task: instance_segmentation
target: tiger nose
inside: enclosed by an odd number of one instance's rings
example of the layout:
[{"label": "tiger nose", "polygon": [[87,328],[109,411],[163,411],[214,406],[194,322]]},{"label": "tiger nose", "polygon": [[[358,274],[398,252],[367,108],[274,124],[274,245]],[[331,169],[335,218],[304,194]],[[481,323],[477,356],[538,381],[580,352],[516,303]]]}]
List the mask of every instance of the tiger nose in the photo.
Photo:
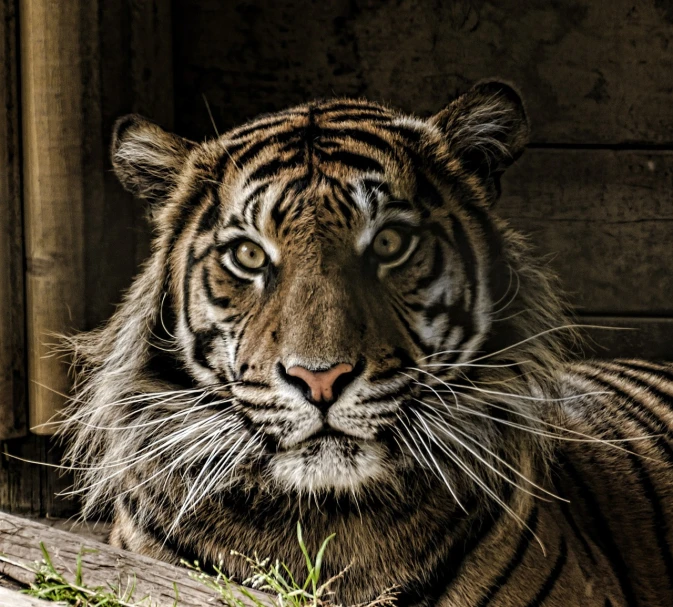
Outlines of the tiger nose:
[{"label": "tiger nose", "polygon": [[287,369],[287,375],[301,381],[308,389],[310,393],[310,400],[317,406],[322,403],[328,405],[332,403],[338,396],[340,392],[353,378],[353,365],[345,363],[340,363],[326,370],[318,371],[313,371],[301,366],[294,366]]}]

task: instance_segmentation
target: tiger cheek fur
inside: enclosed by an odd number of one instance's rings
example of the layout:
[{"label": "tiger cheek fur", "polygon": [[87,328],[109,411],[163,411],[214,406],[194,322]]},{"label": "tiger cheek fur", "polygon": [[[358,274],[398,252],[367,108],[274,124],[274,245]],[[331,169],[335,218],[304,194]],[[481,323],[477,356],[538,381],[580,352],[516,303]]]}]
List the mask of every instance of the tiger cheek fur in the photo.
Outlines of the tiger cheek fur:
[{"label": "tiger cheek fur", "polygon": [[[69,339],[80,374],[64,428],[86,516],[111,506],[114,514],[113,544],[175,562],[184,557],[222,566],[234,578],[246,578],[245,564],[230,551],[275,557],[301,572],[304,558],[293,536],[299,521],[313,553],[327,534],[337,534],[323,566],[326,578],[350,569],[334,583],[336,604],[365,603],[395,585],[400,605],[600,606],[672,604],[673,559],[669,549],[673,450],[666,440],[638,441],[621,450],[619,441],[670,432],[671,368],[644,362],[571,363],[564,336],[573,337],[553,277],[532,256],[524,240],[493,212],[501,173],[524,151],[529,126],[519,95],[502,83],[480,83],[430,119],[422,120],[367,101],[346,99],[315,102],[257,119],[201,145],[170,134],[135,115],[118,121],[111,152],[117,176],[130,191],[148,200],[155,235],[152,254],[118,311],[104,328]],[[624,529],[650,519],[640,527],[637,543]]]}]

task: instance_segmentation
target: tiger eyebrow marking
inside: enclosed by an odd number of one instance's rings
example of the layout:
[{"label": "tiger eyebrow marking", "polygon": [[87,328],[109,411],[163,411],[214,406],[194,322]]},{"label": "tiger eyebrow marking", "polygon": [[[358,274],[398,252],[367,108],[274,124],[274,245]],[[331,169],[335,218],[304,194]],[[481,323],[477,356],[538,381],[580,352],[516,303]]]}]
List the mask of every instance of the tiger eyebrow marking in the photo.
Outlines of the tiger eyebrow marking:
[{"label": "tiger eyebrow marking", "polygon": [[[355,206],[369,213],[371,220],[375,220],[379,210],[379,201],[375,187],[367,187],[364,180],[354,183],[347,184],[347,191]],[[383,183],[376,180],[366,180],[372,183]]]},{"label": "tiger eyebrow marking", "polygon": [[370,110],[364,111],[340,112],[333,116],[326,117],[326,121],[335,123],[351,121],[356,122],[367,121],[373,124],[381,125],[385,124],[387,125],[391,124],[393,117],[385,113],[380,113]]},{"label": "tiger eyebrow marking", "polygon": [[217,224],[221,219],[221,202],[219,197],[214,189],[210,189],[206,210],[200,216],[197,227],[197,234],[202,234],[213,230]]},{"label": "tiger eyebrow marking", "polygon": [[256,216],[258,212],[259,204],[261,199],[271,185],[271,182],[264,182],[256,186],[250,194],[248,194],[242,203],[242,208],[241,213],[245,218],[250,214],[253,225],[256,223]]},{"label": "tiger eyebrow marking", "polygon": [[382,206],[382,210],[385,211],[397,210],[404,211],[413,211],[414,209],[413,205],[409,201],[405,200],[385,200]]},{"label": "tiger eyebrow marking", "polygon": [[291,203],[285,204],[290,194],[298,194],[309,185],[309,177],[307,173],[287,182],[274,203],[270,214],[276,229],[276,233],[279,233],[283,223],[291,206]]},{"label": "tiger eyebrow marking", "polygon": [[228,220],[225,227],[228,228],[234,227],[237,228],[242,228],[243,226],[243,220],[240,216],[236,215],[231,215]]},{"label": "tiger eyebrow marking", "polygon": [[369,190],[374,190],[382,195],[387,197],[392,196],[388,184],[384,181],[370,178],[366,178],[361,181],[363,187]]}]

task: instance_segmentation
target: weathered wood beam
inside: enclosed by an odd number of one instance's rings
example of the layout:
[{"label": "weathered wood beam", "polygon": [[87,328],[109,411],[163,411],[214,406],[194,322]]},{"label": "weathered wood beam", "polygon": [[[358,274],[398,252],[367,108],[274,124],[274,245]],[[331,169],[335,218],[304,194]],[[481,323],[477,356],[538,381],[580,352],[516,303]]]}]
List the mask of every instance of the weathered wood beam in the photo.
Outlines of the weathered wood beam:
[{"label": "weathered wood beam", "polygon": [[57,334],[81,328],[85,312],[84,222],[85,204],[96,199],[102,177],[102,149],[96,110],[99,105],[95,87],[96,27],[97,2],[74,0],[65,7],[48,0],[19,0],[21,51],[24,199],[26,247],[26,292],[29,395],[29,420],[31,428],[36,434],[48,434],[51,430],[45,423],[51,420],[63,404],[69,385],[66,365],[50,351]]},{"label": "weathered wood beam", "polygon": [[65,7],[50,0],[18,0],[20,4],[25,227],[26,240],[27,326],[30,428],[37,434],[51,434],[55,427],[44,424],[58,412],[68,391],[67,365],[50,354],[59,334],[93,328],[109,317],[148,249],[148,226],[143,222],[144,206],[123,192],[110,170],[108,151],[113,121],[123,114],[137,110],[170,129],[173,117],[171,30],[171,3],[167,0],[130,3],[118,0],[88,2],[73,0]]},{"label": "weathered wood beam", "polygon": [[[55,568],[69,580],[74,580],[72,572],[78,555],[85,548],[82,558],[84,583],[88,586],[118,586],[125,587],[128,581],[135,582],[135,597],[139,599],[146,596],[150,597],[152,605],[158,607],[189,607],[219,604],[217,595],[200,582],[191,578],[187,569],[123,550],[36,522],[0,512],[0,553],[10,560],[21,563],[31,563],[42,560],[40,541],[44,544],[52,559]],[[34,576],[29,570],[0,561],[0,573],[24,584],[32,583]],[[268,607],[276,607],[272,596],[249,589],[252,595]],[[236,593],[245,604],[254,605],[242,593]],[[176,586],[178,591],[178,596],[176,601]]]},{"label": "weathered wood beam", "polygon": [[19,591],[1,587],[0,585],[0,607],[67,607],[66,603],[60,602],[46,601],[30,596],[25,595]]}]

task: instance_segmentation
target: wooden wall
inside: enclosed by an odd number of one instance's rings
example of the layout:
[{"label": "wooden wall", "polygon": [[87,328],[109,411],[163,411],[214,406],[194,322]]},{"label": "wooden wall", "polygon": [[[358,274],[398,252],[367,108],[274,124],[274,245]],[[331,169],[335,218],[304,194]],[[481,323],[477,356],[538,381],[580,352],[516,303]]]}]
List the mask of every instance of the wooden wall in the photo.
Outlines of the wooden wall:
[{"label": "wooden wall", "polygon": [[338,95],[364,96],[427,116],[478,79],[494,76],[511,81],[523,92],[533,125],[531,148],[505,177],[500,212],[528,234],[559,275],[582,322],[636,329],[632,331],[591,330],[587,354],[673,359],[673,9],[671,3],[658,0],[566,0],[561,2],[506,0],[337,0],[318,2],[303,0],[250,1],[174,0],[174,72],[177,131],[194,138],[213,131],[201,96],[207,97],[220,131],[262,112],[273,111],[311,98]]},{"label": "wooden wall", "polygon": [[[112,125],[120,114],[142,112],[170,129],[173,116],[171,9],[169,0],[93,0],[0,0],[0,95],[4,110],[0,121],[0,508],[16,512],[55,516],[73,513],[77,504],[54,495],[71,482],[49,466],[60,463],[61,448],[48,438],[54,427],[44,425],[64,402],[62,393],[68,391],[68,366],[49,353],[56,335],[96,327],[111,314],[148,250],[148,233],[143,206],[123,191],[112,174],[108,154]],[[35,465],[31,461],[45,462],[47,466]]]},{"label": "wooden wall", "polygon": [[207,98],[220,132],[253,116],[313,98],[337,95],[366,96],[427,116],[482,77],[500,77],[517,84],[526,99],[533,124],[532,142],[522,160],[505,176],[499,211],[531,236],[539,252],[560,275],[581,322],[634,329],[629,331],[591,330],[588,354],[673,359],[673,8],[663,0],[565,0],[561,2],[505,0],[322,0],[229,1],[213,0],[0,0],[0,221],[0,452],[0,508],[51,515],[65,514],[75,507],[54,497],[55,490],[68,484],[51,469],[20,462],[16,457],[58,463],[60,451],[46,439],[27,430],[46,420],[63,401],[48,388],[67,389],[66,367],[45,356],[50,334],[92,328],[109,316],[147,252],[148,231],[142,206],[122,191],[111,173],[107,150],[114,119],[135,110],[186,136],[198,139],[214,134],[203,97]]}]

